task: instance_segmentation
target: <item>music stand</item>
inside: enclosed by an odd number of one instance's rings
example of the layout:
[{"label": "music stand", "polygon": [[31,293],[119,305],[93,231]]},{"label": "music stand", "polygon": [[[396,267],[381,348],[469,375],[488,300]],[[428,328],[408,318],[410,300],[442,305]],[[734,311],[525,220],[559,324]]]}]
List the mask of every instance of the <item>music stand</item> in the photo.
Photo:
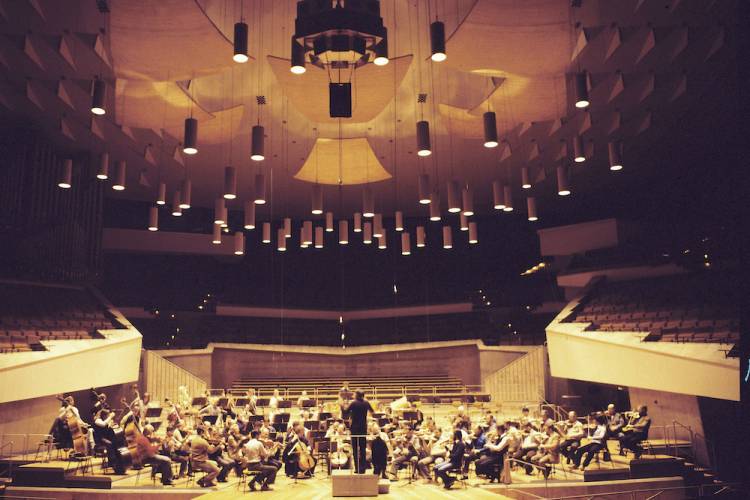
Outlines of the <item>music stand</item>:
[{"label": "music stand", "polygon": [[254,424],[257,422],[263,422],[264,420],[264,416],[262,415],[250,415],[249,418],[249,423]]},{"label": "music stand", "polygon": [[224,389],[209,389],[209,395],[213,397],[219,396],[223,396],[226,394],[225,393]]},{"label": "music stand", "polygon": [[416,411],[404,411],[403,414],[403,420],[409,421],[413,428],[415,422],[418,420],[418,412]]},{"label": "music stand", "polygon": [[314,407],[317,405],[317,401],[314,399],[306,399],[302,401],[302,408],[307,408]]},{"label": "music stand", "polygon": [[279,433],[284,433],[286,432],[288,427],[288,423],[286,422],[274,422],[272,425],[276,430]]},{"label": "music stand", "polygon": [[281,409],[290,409],[292,406],[292,401],[290,400],[283,400],[278,402],[278,408]]},{"label": "music stand", "polygon": [[242,407],[246,406],[249,403],[250,399],[246,397],[240,397],[242,398],[237,398],[235,401],[235,406]]},{"label": "music stand", "polygon": [[304,427],[312,431],[319,430],[320,425],[320,421],[316,420],[309,420],[304,422]]},{"label": "music stand", "polygon": [[286,413],[279,413],[274,415],[273,423],[288,423],[290,418],[290,414]]},{"label": "music stand", "polygon": [[217,402],[217,406],[223,409],[227,409],[229,401],[228,397],[223,396],[219,398]]},{"label": "music stand", "polygon": [[208,422],[211,426],[215,425],[218,418],[218,416],[216,415],[206,415],[202,416],[202,422]]},{"label": "music stand", "polygon": [[389,423],[389,418],[385,417],[377,418],[378,426],[382,428],[383,427]]},{"label": "music stand", "polygon": [[258,398],[256,402],[256,406],[259,407],[266,407],[268,406],[270,402],[270,398]]},{"label": "music stand", "polygon": [[196,397],[192,398],[191,406],[196,407],[201,407],[205,406],[208,402],[206,397],[200,396],[201,397]]},{"label": "music stand", "polygon": [[160,407],[147,407],[146,412],[146,418],[159,418],[161,415],[163,409]]},{"label": "music stand", "polygon": [[332,413],[328,412],[320,412],[319,415],[319,420],[321,421],[325,421],[333,417]]},{"label": "music stand", "polygon": [[153,427],[155,433],[158,431],[162,424],[162,421],[157,421],[159,420],[152,422],[148,423]]}]

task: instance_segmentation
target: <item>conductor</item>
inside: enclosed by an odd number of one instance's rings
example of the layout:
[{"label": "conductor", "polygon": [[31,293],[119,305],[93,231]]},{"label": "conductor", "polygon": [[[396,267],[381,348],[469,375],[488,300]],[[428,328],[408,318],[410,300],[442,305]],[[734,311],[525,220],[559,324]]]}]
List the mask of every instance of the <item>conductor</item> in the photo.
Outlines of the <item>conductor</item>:
[{"label": "conductor", "polygon": [[351,401],[348,405],[344,407],[344,412],[349,415],[351,423],[350,428],[352,443],[352,450],[355,463],[355,472],[362,475],[366,469],[366,447],[367,419],[368,411],[371,415],[375,411],[368,401],[364,399],[364,391],[358,389],[355,393],[355,399]]}]

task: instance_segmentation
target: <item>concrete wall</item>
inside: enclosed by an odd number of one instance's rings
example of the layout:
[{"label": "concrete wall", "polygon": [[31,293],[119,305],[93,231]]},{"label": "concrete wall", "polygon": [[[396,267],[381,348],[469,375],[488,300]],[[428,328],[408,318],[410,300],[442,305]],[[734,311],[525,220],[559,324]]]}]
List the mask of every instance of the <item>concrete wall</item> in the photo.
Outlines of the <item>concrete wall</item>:
[{"label": "concrete wall", "polygon": [[206,382],[209,387],[219,387],[212,384],[212,354],[210,350],[187,350],[182,352],[177,350],[161,351],[156,352],[169,361],[175,364]]}]

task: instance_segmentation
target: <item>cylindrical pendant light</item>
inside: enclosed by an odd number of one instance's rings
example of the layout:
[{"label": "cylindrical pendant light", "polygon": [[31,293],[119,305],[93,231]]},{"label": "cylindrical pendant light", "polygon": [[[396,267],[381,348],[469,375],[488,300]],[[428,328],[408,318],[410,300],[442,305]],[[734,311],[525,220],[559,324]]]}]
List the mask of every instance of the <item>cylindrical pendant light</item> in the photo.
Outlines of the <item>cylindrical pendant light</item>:
[{"label": "cylindrical pendant light", "polygon": [[304,225],[303,225],[301,226],[300,227],[300,248],[306,248],[309,246],[306,242]]},{"label": "cylindrical pendant light", "polygon": [[577,135],[573,138],[574,160],[577,163],[581,163],[586,161],[585,152],[585,148],[583,139],[581,135]]},{"label": "cylindrical pendant light", "polygon": [[314,184],[312,188],[312,205],[311,214],[318,215],[323,213],[323,198],[322,189],[320,184]]},{"label": "cylindrical pendant light", "polygon": [[244,203],[244,229],[249,230],[255,229],[256,225],[256,212],[255,203],[251,200],[246,200]]},{"label": "cylindrical pendant light", "polygon": [[303,224],[304,232],[303,230],[304,238],[304,243],[307,245],[312,245],[313,241],[313,228],[312,221],[304,221]]},{"label": "cylindrical pendant light", "polygon": [[177,217],[182,216],[181,199],[181,193],[178,189],[173,196],[172,211],[172,215]]},{"label": "cylindrical pendant light", "polygon": [[416,229],[416,245],[418,248],[425,247],[426,237],[425,228],[422,226],[417,226]]},{"label": "cylindrical pendant light", "polygon": [[160,182],[158,188],[157,198],[156,203],[158,205],[165,205],[166,203],[166,183],[164,182]]},{"label": "cylindrical pendant light", "polygon": [[538,220],[536,203],[534,197],[527,197],[527,214],[528,220],[533,222]]},{"label": "cylindrical pendant light", "polygon": [[257,174],[255,177],[255,191],[254,204],[266,204],[266,189],[265,178],[264,174]]},{"label": "cylindrical pendant light", "polygon": [[504,190],[502,185],[499,181],[495,180],[492,184],[493,196],[493,205],[495,210],[501,210],[505,208],[504,199]]},{"label": "cylindrical pendant light", "polygon": [[279,228],[277,232],[277,250],[281,252],[287,251],[286,250],[286,240],[287,238],[284,231],[284,228]]},{"label": "cylindrical pendant light", "polygon": [[488,111],[483,114],[484,132],[484,147],[489,148],[494,148],[498,146],[498,138],[496,121],[496,117],[495,113],[491,111]]},{"label": "cylindrical pendant light", "polygon": [[373,194],[370,186],[365,186],[363,193],[363,216],[367,218],[374,217],[375,213],[375,206]]},{"label": "cylindrical pendant light", "polygon": [[475,222],[470,222],[469,225],[469,242],[470,244],[474,244],[478,243],[477,223]]},{"label": "cylindrical pendant light", "polygon": [[226,166],[224,174],[224,190],[223,197],[226,199],[235,199],[237,195],[237,177],[236,168],[232,166]]},{"label": "cylindrical pendant light", "polygon": [[187,178],[182,181],[181,195],[180,206],[183,209],[191,209],[192,185],[190,179]]},{"label": "cylindrical pendant light", "polygon": [[251,142],[251,159],[255,161],[261,161],[265,159],[264,152],[264,127],[260,125],[256,125],[252,127]]},{"label": "cylindrical pendant light", "polygon": [[387,248],[387,238],[385,230],[379,237],[378,235],[378,249],[382,250]]},{"label": "cylindrical pendant light", "polygon": [[333,232],[334,230],[334,226],[333,213],[331,212],[326,212],[325,218],[326,222],[325,231],[328,232]]},{"label": "cylindrical pendant light", "polygon": [[405,231],[401,233],[401,254],[407,256],[411,254],[410,233]]},{"label": "cylindrical pendant light", "polygon": [[504,185],[504,206],[503,211],[508,212],[513,211],[514,207],[513,208],[513,203],[512,190],[510,185]]},{"label": "cylindrical pendant light", "polygon": [[427,121],[423,120],[417,122],[417,152],[418,156],[428,156],[432,154],[431,147],[429,124]]},{"label": "cylindrical pendant light", "polygon": [[521,185],[522,189],[530,189],[532,186],[530,180],[528,167],[524,166],[521,169]]},{"label": "cylindrical pendant light", "polygon": [[443,226],[442,230],[443,236],[443,248],[446,249],[451,249],[452,247],[452,230],[451,226],[445,225],[447,226]]},{"label": "cylindrical pendant light", "polygon": [[320,249],[323,248],[324,244],[324,228],[321,226],[316,226],[315,229],[315,245],[314,245],[316,249]]},{"label": "cylindrical pendant light", "polygon": [[437,62],[441,62],[447,60],[446,49],[445,27],[443,22],[437,21],[433,21],[430,26],[431,57],[432,61]]},{"label": "cylindrical pendant light", "polygon": [[291,218],[284,218],[283,225],[284,232],[286,238],[291,238],[292,227],[292,223]]},{"label": "cylindrical pendant light", "polygon": [[261,238],[262,243],[267,244],[271,243],[271,226],[270,222],[264,222],[262,226],[262,240]]},{"label": "cylindrical pendant light", "polygon": [[215,200],[214,213],[214,224],[222,225],[227,222],[227,211],[224,198],[218,198]]},{"label": "cylindrical pendant light", "polygon": [[99,167],[97,173],[96,178],[100,180],[108,180],[109,162],[109,155],[107,152],[103,152],[100,157]]},{"label": "cylindrical pendant light", "polygon": [[234,255],[243,255],[245,251],[245,234],[241,231],[236,231],[234,237]]},{"label": "cylindrical pendant light", "polygon": [[149,209],[149,218],[148,231],[158,231],[158,206],[151,206]]},{"label": "cylindrical pendant light", "polygon": [[469,225],[469,221],[467,216],[463,213],[461,213],[460,216],[460,230],[463,231],[468,231]]},{"label": "cylindrical pendant light", "polygon": [[348,236],[349,238],[348,231],[348,220],[340,220],[338,225],[339,227],[339,244],[345,245],[349,243]]},{"label": "cylindrical pendant light", "polygon": [[608,142],[608,151],[610,170],[616,171],[622,170],[623,167],[621,155],[621,143],[617,142]]},{"label": "cylindrical pendant light", "polygon": [[585,108],[589,106],[589,97],[587,81],[587,76],[585,72],[580,72],[575,75],[575,108]]},{"label": "cylindrical pendant light", "polygon": [[440,221],[441,219],[439,194],[435,190],[431,195],[431,202],[429,206],[429,217],[430,221]]},{"label": "cylindrical pendant light", "polygon": [[353,215],[353,226],[354,224],[353,231],[354,233],[362,232],[362,217],[360,213],[356,211]]},{"label": "cylindrical pendant light", "polygon": [[115,172],[115,180],[111,189],[119,191],[125,190],[126,184],[126,163],[124,160],[116,161]]},{"label": "cylindrical pendant light", "polygon": [[461,211],[460,188],[460,183],[456,180],[452,180],[447,183],[447,192],[448,208],[448,212],[453,213],[457,213]]},{"label": "cylindrical pendant light", "polygon": [[373,218],[373,237],[380,237],[383,233],[382,214],[376,213]]},{"label": "cylindrical pendant light", "polygon": [[386,34],[379,43],[375,45],[374,50],[374,56],[373,63],[378,66],[384,66],[389,63],[388,52],[388,44],[387,31]]},{"label": "cylindrical pendant light", "polygon": [[290,71],[294,74],[302,74],[306,72],[305,63],[305,49],[303,45],[298,42],[294,36],[292,36],[291,43],[291,64]]},{"label": "cylindrical pendant light", "polygon": [[63,159],[62,170],[61,175],[58,183],[58,187],[65,189],[70,189],[72,186],[72,177],[73,163],[72,159]]},{"label": "cylindrical pendant light", "polygon": [[183,152],[186,154],[193,155],[198,152],[197,144],[198,130],[198,121],[194,118],[190,117],[185,119],[184,125],[184,129]]},{"label": "cylindrical pendant light", "polygon": [[365,222],[364,224],[363,239],[363,243],[368,244],[372,243],[372,223],[370,222]]},{"label": "cylindrical pendant light", "polygon": [[474,215],[473,204],[473,192],[469,186],[465,186],[462,192],[462,214],[469,217]]},{"label": "cylindrical pendant light", "polygon": [[566,196],[571,194],[567,171],[564,165],[558,165],[557,170],[558,195],[562,196]]},{"label": "cylindrical pendant light", "polygon": [[418,178],[418,186],[419,204],[430,204],[430,191],[429,174],[420,174]]},{"label": "cylindrical pendant light", "polygon": [[237,22],[234,26],[234,49],[233,60],[238,63],[245,63],[249,60],[248,53],[248,25],[243,22]]},{"label": "cylindrical pendant light", "polygon": [[213,225],[212,245],[213,244],[221,244],[221,229],[220,225]]},{"label": "cylindrical pendant light", "polygon": [[395,230],[398,231],[403,231],[404,227],[403,220],[403,212],[401,211],[396,211],[395,214]]},{"label": "cylindrical pendant light", "polygon": [[107,112],[105,108],[106,102],[106,82],[100,78],[96,78],[93,83],[91,112],[96,115],[103,115]]}]

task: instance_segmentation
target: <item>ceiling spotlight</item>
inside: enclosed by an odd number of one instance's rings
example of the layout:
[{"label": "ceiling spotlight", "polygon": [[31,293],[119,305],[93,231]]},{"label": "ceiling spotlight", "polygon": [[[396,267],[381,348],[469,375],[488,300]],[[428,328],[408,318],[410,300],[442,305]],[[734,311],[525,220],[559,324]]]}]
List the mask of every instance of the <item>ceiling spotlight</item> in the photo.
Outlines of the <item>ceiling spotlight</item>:
[{"label": "ceiling spotlight", "polygon": [[191,203],[192,185],[190,179],[185,178],[182,183],[181,196],[180,208],[185,209],[191,209]]},{"label": "ceiling spotlight", "polygon": [[303,221],[303,241],[305,245],[313,245],[313,228],[312,221]]},{"label": "ceiling spotlight", "polygon": [[362,232],[362,218],[361,213],[357,212],[356,211],[353,215],[353,226],[354,224],[353,230],[355,233]]},{"label": "ceiling spotlight", "polygon": [[469,217],[474,215],[473,204],[473,194],[471,189],[469,186],[465,186],[462,192],[462,215]]},{"label": "ceiling spotlight", "polygon": [[585,152],[585,147],[583,139],[581,135],[576,135],[573,140],[574,156],[574,161],[577,163],[581,163],[586,161]]},{"label": "ceiling spotlight", "polygon": [[166,183],[164,182],[160,182],[158,188],[157,198],[156,203],[158,205],[165,205],[166,203]]},{"label": "ceiling spotlight", "polygon": [[621,149],[622,145],[618,142],[608,142],[608,149],[610,170],[615,171],[622,170],[623,166],[621,156]]},{"label": "ceiling spotlight", "polygon": [[430,204],[430,195],[429,174],[420,174],[418,178],[418,186],[419,204]]},{"label": "ceiling spotlight", "polygon": [[417,147],[418,149],[417,154],[422,157],[431,155],[432,151],[431,150],[429,124],[426,120],[422,120],[417,122]]},{"label": "ceiling spotlight", "polygon": [[372,223],[370,222],[365,222],[363,226],[364,226],[363,235],[363,243],[366,244],[371,244],[372,240]]},{"label": "ceiling spotlight", "polygon": [[563,196],[567,196],[571,194],[568,177],[567,170],[563,165],[558,165],[557,169],[558,195]]},{"label": "ceiling spotlight", "polygon": [[375,57],[373,63],[378,66],[384,66],[389,63],[388,54],[388,47],[387,38],[384,37],[374,48]]},{"label": "ceiling spotlight", "polygon": [[224,198],[218,198],[215,200],[214,215],[214,224],[219,225],[224,225],[227,221],[227,210]]},{"label": "ceiling spotlight", "polygon": [[149,209],[149,219],[148,230],[153,232],[154,231],[158,231],[158,206],[151,206]]},{"label": "ceiling spotlight", "polygon": [[[472,244],[476,244],[478,243],[478,239],[477,224],[476,222],[470,222],[469,225],[469,243]],[[489,305],[489,302],[486,303]]]},{"label": "ceiling spotlight", "polygon": [[219,225],[213,225],[212,244],[217,244],[215,245],[221,244],[221,226]]},{"label": "ceiling spotlight", "polygon": [[181,192],[178,190],[174,192],[173,198],[172,211],[172,215],[177,217],[182,216],[181,199]]},{"label": "ceiling spotlight", "polygon": [[325,219],[326,223],[325,230],[327,232],[333,232],[334,230],[333,212],[326,212]]},{"label": "ceiling spotlight", "polygon": [[251,159],[255,161],[261,161],[265,159],[264,152],[264,127],[260,125],[256,125],[252,127],[251,144]]},{"label": "ceiling spotlight", "polygon": [[446,50],[445,27],[443,22],[437,21],[430,24],[431,60],[437,62],[441,62],[447,60]]},{"label": "ceiling spotlight", "polygon": [[505,185],[503,191],[504,189],[504,207],[502,211],[509,212],[514,210],[513,205],[512,190],[510,185]]},{"label": "ceiling spotlight", "polygon": [[497,210],[501,210],[505,208],[504,197],[504,190],[502,185],[499,181],[495,180],[492,184],[493,196],[493,207]]},{"label": "ceiling spotlight", "polygon": [[532,186],[530,180],[528,167],[524,166],[521,169],[521,187],[524,189],[530,189]]},{"label": "ceiling spotlight", "polygon": [[108,180],[109,160],[109,155],[107,152],[103,152],[100,157],[99,168],[97,173],[96,178],[100,180]]},{"label": "ceiling spotlight", "polygon": [[256,226],[255,221],[255,203],[251,200],[246,200],[244,204],[244,229],[249,230],[255,229]]},{"label": "ceiling spotlight", "polygon": [[269,244],[271,241],[271,226],[270,222],[264,222],[262,226],[262,237],[261,241],[265,244]]},{"label": "ceiling spotlight", "polygon": [[534,197],[527,197],[527,216],[529,221],[534,222],[538,220],[537,209],[535,199]]},{"label": "ceiling spotlight", "polygon": [[344,245],[349,243],[348,236],[348,220],[339,220],[339,244]]},{"label": "ceiling spotlight", "polygon": [[284,233],[286,238],[291,238],[292,224],[291,218],[286,217],[288,218],[284,218],[283,223],[283,227]]},{"label": "ceiling spotlight", "polygon": [[248,25],[243,22],[237,22],[234,26],[234,49],[233,60],[238,63],[246,63],[249,59],[248,54]]},{"label": "ceiling spotlight", "polygon": [[382,214],[376,213],[373,218],[373,236],[377,238],[383,235]]},{"label": "ceiling spotlight", "polygon": [[585,72],[580,72],[575,75],[575,91],[576,95],[575,106],[577,108],[584,108],[588,107],[590,103],[589,98],[587,76]]},{"label": "ceiling spotlight", "polygon": [[291,64],[290,71],[294,74],[302,74],[306,72],[305,63],[305,50],[303,45],[298,42],[294,36],[292,36],[291,45]]},{"label": "ceiling spotlight", "polygon": [[426,236],[424,227],[422,226],[417,226],[416,231],[416,246],[419,248],[425,247]]},{"label": "ceiling spotlight", "polygon": [[363,194],[363,216],[367,218],[371,218],[375,216],[374,203],[374,199],[372,191],[369,185],[364,187]]},{"label": "ceiling spotlight", "polygon": [[450,180],[447,185],[448,212],[453,213],[457,213],[461,211],[460,198],[460,186],[457,180]]},{"label": "ceiling spotlight", "polygon": [[234,236],[234,245],[235,243],[234,254],[237,255],[243,255],[245,250],[245,236],[243,232],[237,231]]},{"label": "ceiling spotlight", "polygon": [[401,247],[402,247],[401,251],[402,255],[407,256],[411,254],[410,235],[408,232],[401,232]]},{"label": "ceiling spotlight", "polygon": [[402,231],[404,230],[403,217],[403,212],[401,211],[396,211],[395,214],[395,230],[398,231]]},{"label": "ceiling spotlight", "polygon": [[460,230],[463,231],[468,231],[469,227],[469,223],[468,218],[464,213],[460,213]]},{"label": "ceiling spotlight", "polygon": [[489,148],[494,148],[498,146],[498,138],[496,121],[496,117],[495,113],[491,111],[488,111],[483,114],[484,130],[484,147]]},{"label": "ceiling spotlight", "polygon": [[434,190],[431,196],[431,202],[429,206],[429,217],[430,221],[441,221],[440,206],[440,201],[438,193]]},{"label": "ceiling spotlight", "polygon": [[443,226],[442,230],[443,234],[443,248],[446,249],[451,249],[452,247],[452,231],[451,226]]},{"label": "ceiling spotlight", "polygon": [[255,192],[254,203],[261,205],[266,203],[266,193],[265,176],[262,174],[257,174],[255,177]]},{"label": "ceiling spotlight", "polygon": [[72,185],[72,172],[73,164],[72,159],[65,159],[63,162],[63,166],[61,175],[60,179],[58,183],[58,187],[65,189],[70,189]]},{"label": "ceiling spotlight", "polygon": [[386,234],[384,231],[378,238],[378,249],[386,249],[387,247],[387,239]]},{"label": "ceiling spotlight", "polygon": [[224,189],[223,198],[231,200],[237,198],[237,177],[236,168],[232,166],[226,166],[224,174]]},{"label": "ceiling spotlight", "polygon": [[106,94],[106,82],[100,78],[96,78],[93,83],[93,90],[92,97],[91,112],[96,115],[104,115],[106,112],[105,106]]},{"label": "ceiling spotlight", "polygon": [[126,174],[126,163],[124,160],[116,161],[115,174],[115,181],[112,186],[112,190],[121,191],[125,190]]},{"label": "ceiling spotlight", "polygon": [[315,215],[319,215],[323,213],[323,198],[322,189],[320,184],[314,184],[312,190],[312,206],[311,213]]},{"label": "ceiling spotlight", "polygon": [[184,126],[183,153],[191,155],[197,154],[198,151],[197,146],[197,142],[198,124],[197,119],[191,117],[185,119]]},{"label": "ceiling spotlight", "polygon": [[286,235],[284,231],[284,228],[279,228],[277,232],[277,250],[280,252],[285,252],[286,250]]}]

